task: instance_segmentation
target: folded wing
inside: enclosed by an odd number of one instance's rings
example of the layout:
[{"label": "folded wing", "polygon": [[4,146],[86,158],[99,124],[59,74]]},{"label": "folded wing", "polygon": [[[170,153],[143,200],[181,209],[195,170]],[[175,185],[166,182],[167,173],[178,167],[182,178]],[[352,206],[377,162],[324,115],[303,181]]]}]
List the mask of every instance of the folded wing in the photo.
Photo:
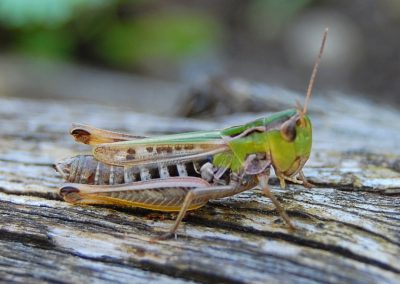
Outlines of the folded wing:
[{"label": "folded wing", "polygon": [[88,125],[82,124],[73,124],[70,133],[74,138],[78,142],[85,144],[92,145],[96,145],[104,143],[109,143],[134,140],[146,138],[145,136],[140,136],[110,131],[97,128]]}]

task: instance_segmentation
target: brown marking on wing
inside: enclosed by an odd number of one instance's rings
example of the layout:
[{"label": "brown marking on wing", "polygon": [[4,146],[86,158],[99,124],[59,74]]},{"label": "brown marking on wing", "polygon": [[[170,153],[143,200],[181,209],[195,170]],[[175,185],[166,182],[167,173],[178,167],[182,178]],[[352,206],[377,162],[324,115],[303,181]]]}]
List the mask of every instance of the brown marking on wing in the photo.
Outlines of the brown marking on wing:
[{"label": "brown marking on wing", "polygon": [[153,153],[153,147],[149,146],[150,147],[146,147],[147,152],[151,153],[152,151]]},{"label": "brown marking on wing", "polygon": [[[94,157],[98,160],[105,163],[119,166],[126,165],[142,165],[158,163],[166,163],[200,158],[206,155],[212,155],[229,149],[226,144],[220,143],[181,143],[171,144],[163,143],[157,144],[153,142],[150,145],[145,143],[134,143],[130,144],[125,142],[104,144],[94,147],[93,152]],[[135,154],[129,154],[128,151],[131,148],[135,150]],[[152,147],[153,151],[150,153],[148,147]],[[178,145],[181,150],[175,149]]]},{"label": "brown marking on wing", "polygon": [[135,155],[136,154],[136,150],[133,148],[129,148],[127,151],[127,153],[131,155]]},{"label": "brown marking on wing", "polygon": [[158,146],[160,147],[156,147],[157,154],[158,153],[163,153],[161,152],[171,153],[173,152],[173,148],[170,146]]},{"label": "brown marking on wing", "polygon": [[209,144],[198,144],[198,147],[203,150],[207,150],[212,148],[213,147]]},{"label": "brown marking on wing", "polygon": [[90,140],[90,132],[87,131],[82,129],[73,129],[71,132],[71,134],[77,142],[83,143],[84,144],[88,144]]},{"label": "brown marking on wing", "polygon": [[135,140],[146,138],[145,136],[138,136],[129,134],[114,132],[93,127],[88,125],[82,124],[73,124],[70,133],[74,138],[78,142],[91,145],[96,145],[106,143],[110,143]]}]

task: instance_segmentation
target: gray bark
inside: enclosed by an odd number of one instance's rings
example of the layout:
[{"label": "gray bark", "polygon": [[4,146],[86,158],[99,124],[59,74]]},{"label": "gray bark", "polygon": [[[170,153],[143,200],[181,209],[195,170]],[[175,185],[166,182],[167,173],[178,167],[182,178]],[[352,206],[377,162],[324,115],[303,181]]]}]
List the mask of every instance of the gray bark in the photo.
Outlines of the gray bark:
[{"label": "gray bark", "polygon": [[[259,116],[241,114],[221,117],[211,122],[173,118],[162,118],[152,115],[133,113],[127,108],[116,109],[101,105],[71,101],[60,103],[56,101],[1,98],[0,103],[0,279],[7,281],[37,283],[41,282],[78,283],[161,283],[201,282],[231,283],[400,283],[400,152],[398,145],[400,138],[400,115],[397,111],[358,99],[336,95],[326,96],[316,93],[309,108],[314,126],[313,153],[304,170],[305,174],[316,187],[310,189],[290,184],[286,190],[280,189],[276,180],[271,180],[273,192],[283,204],[298,230],[290,233],[276,213],[272,204],[259,190],[251,190],[230,198],[212,201],[204,207],[189,214],[180,228],[176,239],[153,243],[151,239],[169,228],[173,223],[175,215],[167,213],[156,213],[144,210],[98,206],[75,206],[62,201],[57,194],[63,179],[50,167],[57,160],[89,149],[83,145],[78,145],[67,135],[71,122],[81,122],[112,130],[120,130],[137,134],[165,133],[218,128],[247,121]],[[284,109],[292,106],[299,95],[278,89],[267,89],[264,93],[266,100]]]}]

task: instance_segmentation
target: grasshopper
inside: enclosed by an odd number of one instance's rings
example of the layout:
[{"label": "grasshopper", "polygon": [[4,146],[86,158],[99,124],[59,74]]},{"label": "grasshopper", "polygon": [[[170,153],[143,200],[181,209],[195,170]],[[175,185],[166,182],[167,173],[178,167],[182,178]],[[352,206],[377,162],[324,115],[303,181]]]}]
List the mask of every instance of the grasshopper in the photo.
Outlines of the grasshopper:
[{"label": "grasshopper", "polygon": [[206,204],[209,200],[231,196],[252,188],[260,188],[265,196],[271,199],[278,212],[291,230],[295,228],[284,209],[267,186],[272,167],[283,189],[287,181],[309,187],[302,170],[310,155],[312,143],[312,128],[310,119],[307,115],[307,109],[328,33],[328,28],[324,33],[319,53],[312,73],[303,107],[298,103],[296,108],[276,113],[271,116],[257,119],[248,123],[219,130],[194,132],[152,137],[137,136],[104,130],[81,124],[72,125],[71,133],[76,141],[93,146],[92,155],[80,155],[60,161],[54,166],[68,183],[60,188],[60,194],[65,201],[77,204],[106,204],[122,206],[134,206],[153,210],[179,212],[174,224],[162,238],[166,238],[175,235],[178,227],[187,211],[196,209]]}]

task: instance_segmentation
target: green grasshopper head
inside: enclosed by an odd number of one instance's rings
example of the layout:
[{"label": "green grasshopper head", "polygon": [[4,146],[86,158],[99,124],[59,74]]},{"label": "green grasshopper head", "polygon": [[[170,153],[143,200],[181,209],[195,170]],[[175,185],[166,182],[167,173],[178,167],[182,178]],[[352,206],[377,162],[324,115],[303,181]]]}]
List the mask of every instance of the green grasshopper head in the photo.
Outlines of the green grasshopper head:
[{"label": "green grasshopper head", "polygon": [[291,177],[297,174],[302,168],[308,159],[310,155],[312,143],[312,127],[310,119],[307,115],[303,115],[294,109],[285,112],[287,119],[282,122],[278,131],[273,131],[268,134],[268,143],[270,147],[270,151],[273,165],[276,171],[286,176]]}]

